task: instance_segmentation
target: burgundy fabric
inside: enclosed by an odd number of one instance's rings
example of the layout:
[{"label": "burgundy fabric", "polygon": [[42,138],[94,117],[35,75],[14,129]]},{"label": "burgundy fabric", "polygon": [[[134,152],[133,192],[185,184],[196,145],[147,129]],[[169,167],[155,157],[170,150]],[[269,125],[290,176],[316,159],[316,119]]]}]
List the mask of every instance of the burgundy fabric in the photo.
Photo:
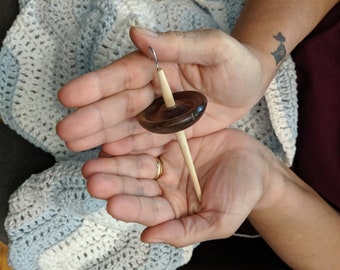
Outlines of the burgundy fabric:
[{"label": "burgundy fabric", "polygon": [[339,211],[340,207],[340,4],[338,3],[327,15],[314,30],[292,53],[297,68],[298,84],[299,115],[298,126],[297,151],[292,170],[313,188]]}]

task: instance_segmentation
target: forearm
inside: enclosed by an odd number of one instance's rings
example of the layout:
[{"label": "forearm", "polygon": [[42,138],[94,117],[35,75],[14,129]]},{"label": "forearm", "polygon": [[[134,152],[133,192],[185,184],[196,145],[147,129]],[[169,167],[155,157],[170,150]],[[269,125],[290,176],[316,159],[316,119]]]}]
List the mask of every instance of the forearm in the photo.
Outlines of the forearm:
[{"label": "forearm", "polygon": [[[268,75],[268,81],[275,75],[277,68],[284,58],[284,55],[277,54],[280,45],[284,45],[285,55],[287,55],[306,37],[328,12],[339,0],[332,0],[323,1],[315,0],[251,0],[246,2],[244,7],[233,32],[232,36],[242,43],[247,44],[256,49],[261,55],[261,59]],[[281,41],[274,37],[280,34],[282,35]]]},{"label": "forearm", "polygon": [[276,253],[294,269],[339,269],[340,263],[340,215],[333,209],[315,192],[286,167],[284,174],[285,175],[284,188],[280,194],[284,194],[272,205],[268,207],[261,207],[253,211],[250,216],[250,220],[254,226]]}]

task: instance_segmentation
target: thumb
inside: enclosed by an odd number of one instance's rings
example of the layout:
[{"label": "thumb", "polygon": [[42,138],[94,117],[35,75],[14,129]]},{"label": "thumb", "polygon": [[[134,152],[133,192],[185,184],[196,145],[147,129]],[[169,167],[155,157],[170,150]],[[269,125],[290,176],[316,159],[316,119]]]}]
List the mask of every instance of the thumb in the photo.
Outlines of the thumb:
[{"label": "thumb", "polygon": [[219,30],[208,28],[184,32],[173,31],[165,32],[154,32],[144,28],[132,27],[130,31],[130,36],[135,45],[146,55],[148,55],[148,48],[151,47],[155,50],[159,61],[168,62],[173,62],[181,64],[189,64],[210,65],[217,64],[225,60],[222,58],[225,57],[227,52],[233,51],[233,48],[236,44],[236,40],[230,36]]},{"label": "thumb", "polygon": [[177,219],[171,220],[155,226],[146,228],[141,235],[141,240],[148,243],[164,243],[179,247],[183,247],[189,245],[213,239],[225,238],[231,236],[235,231],[237,226],[230,224],[225,224],[221,220],[217,220],[221,217],[211,212],[184,217]]}]

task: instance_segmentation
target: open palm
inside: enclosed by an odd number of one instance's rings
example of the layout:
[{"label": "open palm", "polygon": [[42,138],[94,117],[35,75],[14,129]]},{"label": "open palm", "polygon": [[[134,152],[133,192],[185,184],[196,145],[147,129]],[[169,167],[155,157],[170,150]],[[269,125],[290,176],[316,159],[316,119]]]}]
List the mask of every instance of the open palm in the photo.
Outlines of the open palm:
[{"label": "open palm", "polygon": [[[178,246],[182,246],[206,240],[227,237],[234,233],[265,194],[264,181],[267,171],[265,159],[272,158],[272,154],[251,137],[241,132],[230,130],[223,130],[214,134],[189,140],[190,145],[202,189],[202,203],[198,202],[186,168],[176,142],[172,142],[165,146],[164,151],[160,156],[163,163],[164,173],[157,181],[153,180],[156,168],[153,156],[145,155],[131,155],[91,160],[84,165],[83,174],[88,180],[88,189],[92,196],[102,199],[107,200],[107,211],[115,218],[129,222],[136,222],[144,224],[149,227],[142,234],[142,240],[150,242],[164,242]],[[257,155],[260,150],[264,155]]]},{"label": "open palm", "polygon": [[163,145],[171,140],[173,136],[156,135],[146,131],[139,125],[135,115],[148,106],[159,93],[157,82],[155,78],[155,62],[148,58],[148,47],[152,46],[156,52],[161,66],[164,70],[173,91],[196,90],[206,95],[208,99],[208,105],[205,114],[197,124],[186,130],[187,137],[197,137],[212,133],[225,127],[242,117],[261,97],[269,82],[265,80],[264,70],[255,50],[241,44],[231,37],[220,31],[212,29],[206,29],[182,33],[178,32],[172,32],[160,34],[156,37],[144,34],[134,27],[131,31],[131,38],[141,50],[133,53],[100,70],[85,75],[67,84],[59,93],[59,98],[65,106],[80,108],[60,122],[57,128],[58,133],[72,150],[80,151],[104,144],[103,150],[112,155],[117,155],[136,152]]}]

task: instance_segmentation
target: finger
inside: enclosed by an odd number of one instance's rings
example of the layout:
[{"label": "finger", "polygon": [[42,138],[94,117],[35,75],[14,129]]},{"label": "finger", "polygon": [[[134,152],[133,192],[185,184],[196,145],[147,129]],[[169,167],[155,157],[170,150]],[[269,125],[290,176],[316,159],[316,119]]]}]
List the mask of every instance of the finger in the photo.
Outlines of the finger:
[{"label": "finger", "polygon": [[157,164],[154,157],[150,155],[134,155],[128,156],[121,156],[109,158],[98,158],[87,161],[83,166],[82,173],[85,178],[90,178],[92,175],[100,173],[106,174],[110,174],[122,176],[126,176],[140,179],[144,178],[149,179],[153,179],[157,172]]},{"label": "finger", "polygon": [[102,148],[99,152],[98,157],[104,157],[106,158],[114,156],[120,156],[129,154],[130,155],[135,155],[146,154],[156,157],[160,156],[164,151],[164,147],[162,144],[162,146],[151,148],[146,149],[141,151],[134,151],[126,152],[126,150],[122,148],[120,152],[115,150],[113,154],[105,152]]},{"label": "finger", "polygon": [[100,131],[114,126],[125,120],[135,116],[154,100],[154,93],[150,85],[141,89],[125,91],[122,93],[107,98],[87,106],[83,107],[66,117],[57,124],[57,133],[64,141],[69,142],[85,138]]},{"label": "finger", "polygon": [[158,169],[157,163],[154,157],[149,155],[139,155],[137,156],[126,156],[107,158],[99,158],[87,161],[82,168],[82,173],[84,177],[88,179],[87,184],[88,190],[92,196],[102,199],[108,199],[118,194],[127,194],[141,196],[157,196],[161,194],[160,187],[156,181],[152,180],[157,173]]},{"label": "finger", "polygon": [[[95,133],[82,138],[78,138],[77,140],[70,141],[66,141],[66,144],[69,149],[75,151],[82,151],[96,147],[100,145],[106,144],[108,142],[114,142],[122,140],[128,135],[133,134],[139,134],[147,132],[142,128],[135,117],[126,120],[114,126],[100,130]],[[124,154],[132,152],[124,148]],[[112,155],[116,155],[114,152]]]},{"label": "finger", "polygon": [[77,108],[97,101],[103,98],[120,92],[126,89],[133,89],[143,87],[151,81],[154,75],[155,67],[153,62],[140,52],[133,52],[125,57],[116,61],[109,65],[99,70],[81,76],[71,81],[62,87],[58,93],[58,97],[61,103],[65,106],[73,108]]},{"label": "finger", "polygon": [[112,198],[108,201],[107,206],[107,210],[110,215],[117,219],[127,222],[135,222],[149,226],[153,226],[174,218],[175,214],[170,204],[165,198],[161,197],[155,197],[151,198],[147,197],[140,197],[125,195],[120,195]]},{"label": "finger", "polygon": [[157,33],[141,28],[132,27],[130,33],[131,38],[135,45],[143,51],[145,55],[148,55],[148,49],[151,45],[157,54],[158,60],[163,61],[180,63],[185,64],[192,64],[207,65],[219,63],[223,61],[227,51],[232,49],[236,41],[231,37],[216,29],[202,29],[185,32],[173,32]]},{"label": "finger", "polygon": [[236,230],[235,226],[231,226],[219,218],[221,215],[215,212],[210,213],[198,214],[168,221],[159,225],[145,229],[141,237],[142,241],[150,243],[166,243],[174,246],[181,247],[213,239],[225,238],[231,236]]},{"label": "finger", "polygon": [[99,173],[93,175],[88,178],[87,184],[87,188],[89,192],[93,197],[104,200],[107,200],[117,195],[124,194],[132,195],[137,196],[148,196],[152,197],[161,195],[161,190],[157,182],[153,180],[149,179],[138,179],[129,177],[110,174]]},{"label": "finger", "polygon": [[175,138],[173,134],[166,135],[162,134],[162,135],[149,132],[144,132],[139,134],[127,137],[121,140],[115,141],[111,143],[107,143],[102,146],[103,151],[111,155],[122,155],[130,153],[136,153],[140,152],[145,151],[163,146]]}]

